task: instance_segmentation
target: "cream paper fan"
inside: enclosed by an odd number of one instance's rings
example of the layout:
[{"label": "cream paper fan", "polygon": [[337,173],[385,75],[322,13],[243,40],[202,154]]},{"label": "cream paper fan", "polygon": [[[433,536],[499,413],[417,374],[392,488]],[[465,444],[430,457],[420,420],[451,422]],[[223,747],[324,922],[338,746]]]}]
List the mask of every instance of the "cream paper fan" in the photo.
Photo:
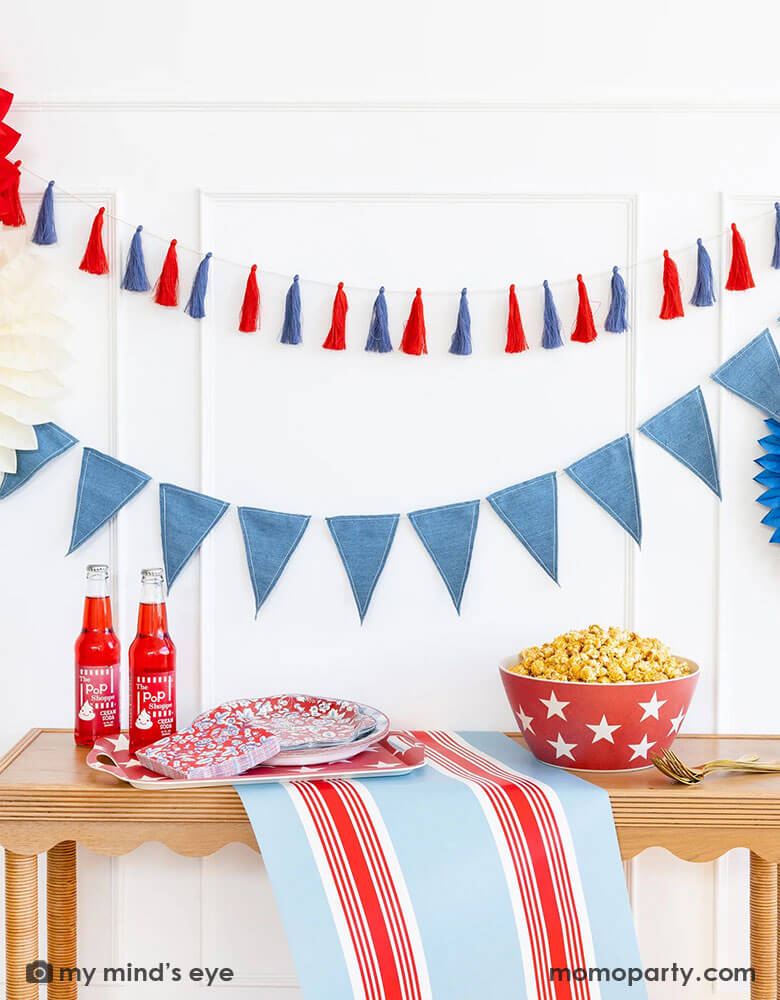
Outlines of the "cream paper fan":
[{"label": "cream paper fan", "polygon": [[64,390],[58,374],[71,359],[62,344],[67,332],[67,323],[55,313],[58,294],[48,275],[49,267],[33,250],[22,233],[4,232],[0,238],[0,474],[16,472],[16,450],[33,450],[38,447],[34,425],[51,420],[51,401]]}]

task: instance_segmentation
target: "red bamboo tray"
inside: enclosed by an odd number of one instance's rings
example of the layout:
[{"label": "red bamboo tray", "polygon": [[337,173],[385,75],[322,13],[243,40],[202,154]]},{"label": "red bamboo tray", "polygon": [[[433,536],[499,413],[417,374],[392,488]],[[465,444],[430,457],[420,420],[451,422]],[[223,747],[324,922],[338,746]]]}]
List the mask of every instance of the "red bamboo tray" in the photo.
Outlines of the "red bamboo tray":
[{"label": "red bamboo tray", "polygon": [[129,752],[127,737],[123,734],[117,737],[105,737],[98,739],[85,760],[90,768],[111,774],[139,789],[171,789],[228,785],[245,785],[259,783],[353,777],[370,778],[408,773],[424,765],[424,747],[399,734],[390,733],[385,738],[359,754],[345,761],[299,766],[260,766],[235,777],[197,780],[175,779],[156,774],[143,767]]}]

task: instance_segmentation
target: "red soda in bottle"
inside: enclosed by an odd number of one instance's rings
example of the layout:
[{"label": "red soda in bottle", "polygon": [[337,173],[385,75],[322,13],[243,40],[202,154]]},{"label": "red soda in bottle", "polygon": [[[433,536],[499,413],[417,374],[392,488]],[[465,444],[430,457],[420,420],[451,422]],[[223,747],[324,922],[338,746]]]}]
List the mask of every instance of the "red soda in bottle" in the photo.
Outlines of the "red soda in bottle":
[{"label": "red soda in bottle", "polygon": [[166,607],[164,597],[164,577],[162,569],[144,569],[141,574],[142,594],[139,608],[137,634],[129,650],[130,683],[129,748],[131,753],[176,732],[175,660],[177,652],[168,632]]},{"label": "red soda in bottle", "polygon": [[120,734],[120,643],[113,630],[111,605],[108,589],[109,570],[107,565],[88,565],[86,572],[87,581],[82,630],[75,643],[75,715],[74,738],[77,745],[91,747],[98,737]]}]

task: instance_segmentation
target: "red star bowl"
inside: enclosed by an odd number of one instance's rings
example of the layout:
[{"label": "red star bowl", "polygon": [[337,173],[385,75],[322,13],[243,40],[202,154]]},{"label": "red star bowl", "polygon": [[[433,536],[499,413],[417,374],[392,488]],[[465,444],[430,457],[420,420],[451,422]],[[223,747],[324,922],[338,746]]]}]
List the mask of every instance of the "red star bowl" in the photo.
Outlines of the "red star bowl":
[{"label": "red star bowl", "polygon": [[652,755],[670,747],[679,731],[692,699],[699,673],[698,665],[687,659],[692,673],[682,677],[654,682],[603,684],[569,681],[559,682],[512,673],[508,668],[517,662],[515,658],[502,663],[500,672],[505,691],[518,726],[529,748],[541,762],[572,770],[612,771],[638,770],[652,765]]}]

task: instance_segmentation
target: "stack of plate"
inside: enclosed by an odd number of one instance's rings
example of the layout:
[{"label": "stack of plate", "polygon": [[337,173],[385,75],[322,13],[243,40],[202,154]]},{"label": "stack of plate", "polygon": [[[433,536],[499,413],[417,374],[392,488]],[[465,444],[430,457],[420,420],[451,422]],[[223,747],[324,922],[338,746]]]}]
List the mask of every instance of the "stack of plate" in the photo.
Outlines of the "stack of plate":
[{"label": "stack of plate", "polygon": [[352,701],[297,694],[287,694],[268,698],[240,699],[224,703],[196,718],[191,726],[196,729],[203,725],[239,723],[243,725],[253,724],[273,733],[281,741],[281,752],[265,762],[266,766],[286,766],[320,764],[351,758],[384,738],[390,729],[389,718],[379,710]]}]

